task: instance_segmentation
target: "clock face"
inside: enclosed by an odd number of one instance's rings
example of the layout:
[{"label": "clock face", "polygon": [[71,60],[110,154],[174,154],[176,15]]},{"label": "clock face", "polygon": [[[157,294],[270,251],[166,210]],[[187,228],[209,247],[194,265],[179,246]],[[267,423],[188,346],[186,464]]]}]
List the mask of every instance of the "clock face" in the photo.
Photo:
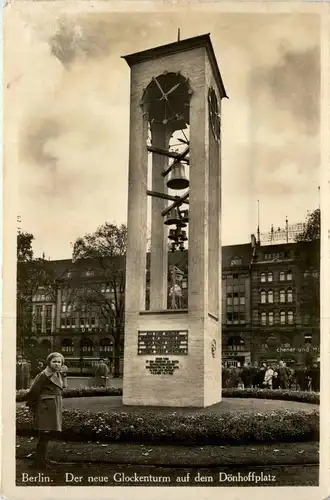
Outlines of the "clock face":
[{"label": "clock face", "polygon": [[186,79],[178,73],[167,73],[166,70],[163,74],[153,78],[145,91],[143,99],[143,106],[149,115],[150,123],[162,124],[165,125],[171,122],[179,122],[184,125],[189,122],[189,103],[192,92]]},{"label": "clock face", "polygon": [[217,99],[216,94],[213,88],[211,88],[210,87],[208,96],[209,108],[209,114],[211,127],[215,138],[218,142],[220,139],[220,123],[221,121],[219,112],[219,108]]}]

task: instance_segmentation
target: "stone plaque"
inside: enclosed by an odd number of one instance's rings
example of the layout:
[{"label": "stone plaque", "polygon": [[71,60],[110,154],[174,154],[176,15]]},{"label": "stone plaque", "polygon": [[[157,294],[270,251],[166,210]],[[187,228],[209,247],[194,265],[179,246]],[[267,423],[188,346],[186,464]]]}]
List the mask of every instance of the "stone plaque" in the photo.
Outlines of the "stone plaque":
[{"label": "stone plaque", "polygon": [[179,360],[171,360],[165,357],[156,357],[155,360],[146,360],[146,369],[150,371],[151,374],[156,375],[173,375],[175,371],[179,369]]},{"label": "stone plaque", "polygon": [[177,355],[188,355],[188,331],[170,330],[172,331],[138,331],[138,355],[153,355],[151,354],[160,355],[170,354]]}]

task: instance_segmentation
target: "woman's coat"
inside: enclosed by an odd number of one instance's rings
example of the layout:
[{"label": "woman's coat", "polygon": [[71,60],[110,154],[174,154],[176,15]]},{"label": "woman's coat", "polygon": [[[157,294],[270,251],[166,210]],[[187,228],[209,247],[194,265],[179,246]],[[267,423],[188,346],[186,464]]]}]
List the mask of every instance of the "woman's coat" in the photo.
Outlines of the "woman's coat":
[{"label": "woman's coat", "polygon": [[62,431],[62,400],[63,382],[60,374],[53,373],[47,368],[37,375],[27,395],[27,403],[33,411],[34,415],[34,427],[40,431]]}]

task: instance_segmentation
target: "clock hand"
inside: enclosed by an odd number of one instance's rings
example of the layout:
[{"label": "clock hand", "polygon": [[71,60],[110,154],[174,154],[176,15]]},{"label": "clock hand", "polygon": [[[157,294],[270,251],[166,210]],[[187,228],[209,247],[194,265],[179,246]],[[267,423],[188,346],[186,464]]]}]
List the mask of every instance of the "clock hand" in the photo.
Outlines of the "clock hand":
[{"label": "clock hand", "polygon": [[166,95],[163,90],[156,77],[154,77],[154,81],[155,81],[162,95],[162,98],[166,98]]},{"label": "clock hand", "polygon": [[165,98],[165,99],[172,93],[180,86],[180,83],[177,84],[173,86],[175,87],[173,87],[166,93],[165,93],[161,99]]}]

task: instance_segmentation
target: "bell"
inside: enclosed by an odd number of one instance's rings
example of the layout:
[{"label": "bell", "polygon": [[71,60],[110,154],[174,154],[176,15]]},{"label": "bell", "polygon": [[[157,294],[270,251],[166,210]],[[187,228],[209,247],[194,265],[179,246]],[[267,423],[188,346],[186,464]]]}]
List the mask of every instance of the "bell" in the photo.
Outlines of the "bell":
[{"label": "bell", "polygon": [[182,243],[180,243],[179,249],[180,251],[184,251],[185,249],[183,241]]},{"label": "bell", "polygon": [[182,241],[186,241],[188,240],[186,231],[182,231],[181,234],[181,239]]},{"label": "bell", "polygon": [[179,212],[178,208],[175,207],[168,213],[166,218],[164,222],[164,224],[169,225],[180,224],[181,222],[180,215],[179,217]]},{"label": "bell", "polygon": [[180,162],[175,162],[173,167],[171,171],[170,170],[170,175],[169,179],[167,183],[167,187],[174,190],[181,190],[187,188],[189,185],[189,181],[187,177],[185,175],[185,169],[184,165]]},{"label": "bell", "polygon": [[180,211],[181,217],[181,219],[183,223],[188,223],[189,221],[189,213],[188,209],[187,209]]},{"label": "bell", "polygon": [[170,229],[169,232],[168,238],[171,240],[176,240],[176,231],[174,229]]},{"label": "bell", "polygon": [[187,227],[187,224],[183,222],[183,221],[181,218],[179,223],[177,223],[177,227],[178,229],[181,228]]},{"label": "bell", "polygon": [[174,252],[175,252],[176,247],[176,243],[172,242],[174,243],[171,243],[171,251]]}]

